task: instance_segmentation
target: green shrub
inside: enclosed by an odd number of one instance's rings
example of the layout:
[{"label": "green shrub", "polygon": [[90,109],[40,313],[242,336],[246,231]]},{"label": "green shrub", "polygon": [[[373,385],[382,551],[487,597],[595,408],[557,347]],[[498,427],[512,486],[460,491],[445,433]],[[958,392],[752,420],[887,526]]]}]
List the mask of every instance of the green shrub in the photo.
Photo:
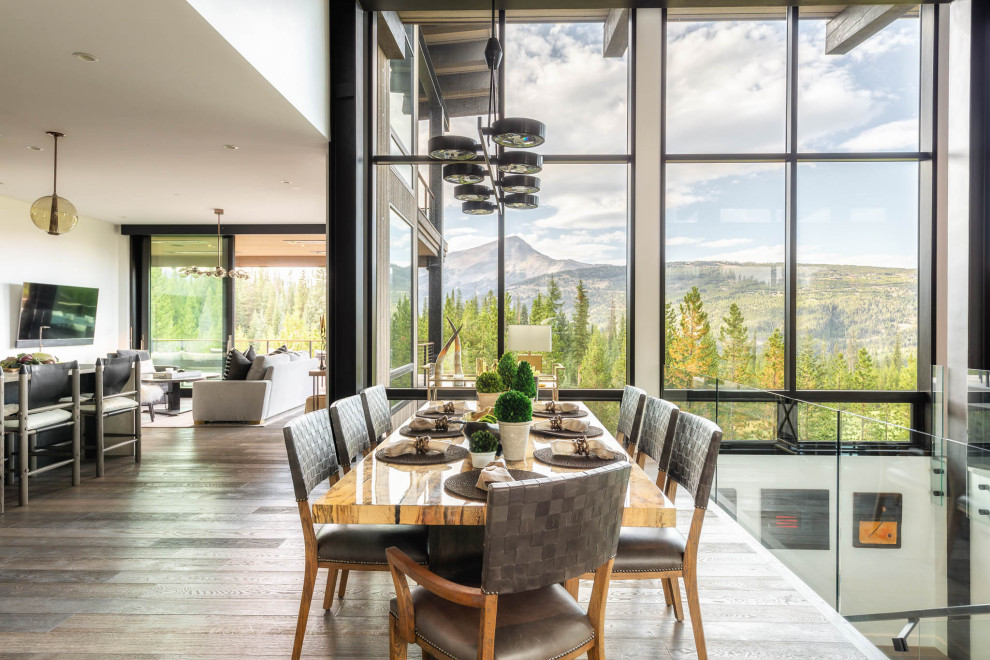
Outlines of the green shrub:
[{"label": "green shrub", "polygon": [[492,432],[484,430],[479,430],[472,434],[470,438],[470,451],[473,453],[487,453],[496,451],[498,446],[498,438]]},{"label": "green shrub", "polygon": [[503,386],[503,390],[508,390],[512,388],[517,369],[517,364],[514,354],[510,352],[506,352],[500,359],[497,366],[497,371],[502,380]]},{"label": "green shrub", "polygon": [[532,403],[529,397],[520,391],[510,390],[499,397],[495,405],[494,410],[496,416],[499,422],[516,423],[527,422],[532,420]]},{"label": "green shrub", "polygon": [[476,383],[476,389],[478,393],[485,394],[494,393],[504,391],[504,389],[501,377],[496,372],[483,372],[477,376]]},{"label": "green shrub", "polygon": [[512,389],[523,393],[532,399],[537,395],[537,386],[532,368],[528,362],[524,361],[518,365],[516,374],[513,383]]}]

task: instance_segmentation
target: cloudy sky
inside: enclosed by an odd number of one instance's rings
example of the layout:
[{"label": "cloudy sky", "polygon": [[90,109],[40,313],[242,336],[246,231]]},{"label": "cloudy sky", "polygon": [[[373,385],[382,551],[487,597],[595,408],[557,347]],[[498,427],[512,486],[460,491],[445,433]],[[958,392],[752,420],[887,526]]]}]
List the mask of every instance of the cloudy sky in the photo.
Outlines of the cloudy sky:
[{"label": "cloudy sky", "polygon": [[[710,22],[670,22],[668,38],[668,149],[670,153],[763,153],[784,151],[785,22]],[[799,148],[804,151],[917,151],[919,20],[904,18],[844,56],[824,55],[824,21],[802,21],[800,32],[799,97]],[[627,59],[602,59],[602,24],[508,24],[505,51],[507,115],[536,117],[547,124],[547,142],[538,150],[547,153],[619,154],[626,151]],[[916,265],[917,165],[913,163],[822,163],[800,165],[798,260],[809,263],[841,263],[910,267]],[[777,164],[670,164],[666,192],[668,215],[668,260],[783,261],[784,166]],[[518,234],[547,255],[596,263],[625,264],[627,196],[626,166],[556,166],[544,168],[540,209],[533,211],[508,211],[507,234]],[[451,250],[467,249],[496,239],[495,216],[464,216],[446,185],[445,226]],[[453,119],[451,133],[474,135],[475,118]]]}]

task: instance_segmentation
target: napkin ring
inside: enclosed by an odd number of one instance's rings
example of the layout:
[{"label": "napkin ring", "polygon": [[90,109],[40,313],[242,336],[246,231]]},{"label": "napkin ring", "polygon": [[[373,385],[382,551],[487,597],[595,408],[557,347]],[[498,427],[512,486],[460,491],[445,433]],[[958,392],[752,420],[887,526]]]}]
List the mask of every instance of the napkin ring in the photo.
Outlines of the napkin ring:
[{"label": "napkin ring", "polygon": [[431,441],[431,436],[421,436],[416,438],[415,439],[415,450],[417,454],[425,454],[429,452],[429,445]]},{"label": "napkin ring", "polygon": [[549,401],[545,403],[545,411],[549,413],[555,413],[556,411],[556,406],[554,401]]},{"label": "napkin ring", "polygon": [[435,430],[437,431],[444,432],[448,431],[449,425],[449,418],[445,415],[435,420]]},{"label": "napkin ring", "polygon": [[579,455],[590,456],[590,451],[589,444],[585,435],[573,441],[574,442],[576,451],[574,452]]},{"label": "napkin ring", "polygon": [[453,401],[449,402],[443,402],[442,412],[446,414],[453,414],[455,411],[455,405]]},{"label": "napkin ring", "polygon": [[563,419],[561,415],[557,415],[550,419],[550,429],[553,431],[563,431]]}]

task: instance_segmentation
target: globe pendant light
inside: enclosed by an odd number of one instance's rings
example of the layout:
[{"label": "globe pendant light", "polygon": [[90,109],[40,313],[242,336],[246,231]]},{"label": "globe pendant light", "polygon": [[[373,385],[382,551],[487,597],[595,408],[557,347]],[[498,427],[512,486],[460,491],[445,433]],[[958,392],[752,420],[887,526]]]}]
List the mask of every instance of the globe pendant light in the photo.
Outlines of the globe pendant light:
[{"label": "globe pendant light", "polygon": [[504,203],[507,207],[521,210],[534,209],[539,206],[538,197],[534,195],[522,194],[517,193],[504,196]]},{"label": "globe pendant light", "polygon": [[538,146],[544,143],[547,129],[543,123],[533,119],[514,117],[496,120],[491,126],[492,136],[493,141],[505,147],[520,148],[530,148]]},{"label": "globe pendant light", "polygon": [[431,138],[428,142],[428,153],[431,158],[439,160],[470,160],[475,157],[478,147],[477,142],[471,138],[453,135],[443,135]]},{"label": "globe pendant light", "polygon": [[495,212],[497,208],[495,204],[487,201],[467,201],[462,204],[462,212],[469,215],[489,215]]},{"label": "globe pendant light", "polygon": [[228,278],[245,280],[249,278],[248,273],[242,270],[236,269],[232,269],[228,271],[221,266],[222,256],[222,242],[220,220],[224,212],[223,209],[213,209],[217,217],[217,266],[214,268],[201,268],[193,266],[184,267],[179,270],[181,276],[186,277],[191,276],[198,277],[208,277],[218,279]]},{"label": "globe pendant light", "polygon": [[72,230],[78,222],[78,213],[73,204],[66,199],[58,196],[56,191],[57,177],[57,151],[58,139],[65,134],[48,130],[47,134],[51,135],[54,139],[53,194],[39,198],[31,206],[30,215],[35,226],[53,236],[60,235]]},{"label": "globe pendant light", "polygon": [[454,198],[460,201],[487,201],[493,191],[486,186],[474,184],[467,184],[465,185],[459,185],[454,188]]},{"label": "globe pendant light", "polygon": [[539,192],[541,183],[539,177],[524,175],[515,174],[504,176],[500,181],[500,185],[503,191],[507,193],[523,193],[530,194]]},{"label": "globe pendant light", "polygon": [[529,175],[536,174],[542,171],[543,160],[542,155],[534,152],[512,151],[506,151],[498,159],[498,169],[503,172],[513,174],[525,174]]},{"label": "globe pendant light", "polygon": [[484,170],[479,164],[469,163],[454,163],[443,166],[442,176],[445,181],[456,184],[475,184],[481,182],[485,176]]}]

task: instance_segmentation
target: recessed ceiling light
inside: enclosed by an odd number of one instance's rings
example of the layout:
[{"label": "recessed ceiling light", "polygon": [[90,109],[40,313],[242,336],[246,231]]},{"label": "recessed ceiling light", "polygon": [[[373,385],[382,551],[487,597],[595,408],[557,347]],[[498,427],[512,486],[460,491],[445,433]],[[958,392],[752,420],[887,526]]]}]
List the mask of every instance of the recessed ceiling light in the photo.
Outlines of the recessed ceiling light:
[{"label": "recessed ceiling light", "polygon": [[89,63],[98,62],[98,58],[91,54],[84,52],[78,51],[73,53],[73,57],[81,61]]},{"label": "recessed ceiling light", "polygon": [[301,188],[297,186],[294,186],[290,189],[295,190],[301,190]]},{"label": "recessed ceiling light", "polygon": [[237,145],[231,144],[225,144],[222,146],[226,149],[231,150],[237,150],[239,147]]},{"label": "recessed ceiling light", "polygon": [[303,245],[316,244],[321,245],[325,244],[325,239],[283,239],[283,243],[284,242],[295,245]]},{"label": "recessed ceiling light", "polygon": [[31,145],[32,146],[27,146],[27,149],[37,151],[42,151],[43,149],[42,147]]},{"label": "recessed ceiling light", "polygon": [[310,252],[316,255],[326,255],[326,251],[312,251]]},{"label": "recessed ceiling light", "polygon": [[282,180],[281,182],[282,184],[291,185],[292,182],[289,180]]}]

